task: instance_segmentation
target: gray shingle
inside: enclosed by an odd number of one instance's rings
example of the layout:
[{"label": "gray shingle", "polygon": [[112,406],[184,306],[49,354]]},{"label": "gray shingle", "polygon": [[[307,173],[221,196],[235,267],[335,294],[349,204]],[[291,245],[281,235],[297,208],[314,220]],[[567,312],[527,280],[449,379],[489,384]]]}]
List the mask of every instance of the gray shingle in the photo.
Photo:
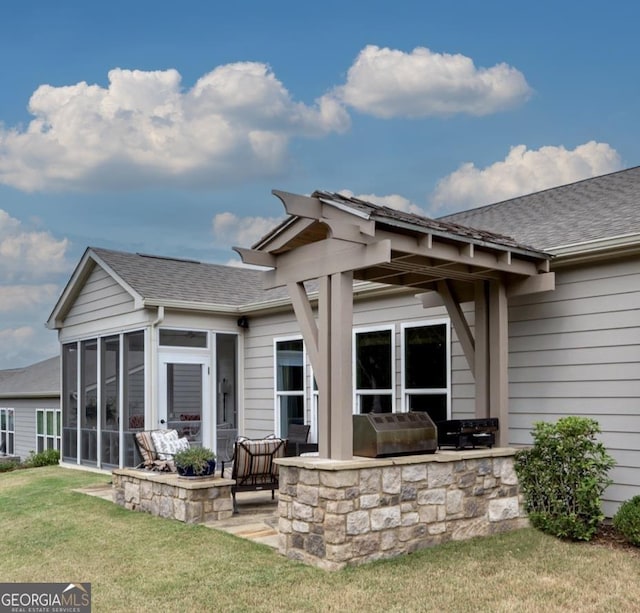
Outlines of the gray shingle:
[{"label": "gray shingle", "polygon": [[385,206],[371,203],[354,197],[348,197],[341,194],[322,191],[315,191],[312,196],[321,200],[330,201],[345,205],[368,215],[378,223],[393,226],[403,225],[409,228],[458,237],[473,242],[487,242],[510,248],[529,249],[528,244],[516,241],[509,235],[484,228],[471,227],[442,219],[435,219],[402,211]]},{"label": "gray shingle", "polygon": [[57,395],[60,391],[60,356],[56,356],[26,367],[0,371],[0,397],[9,397],[30,394],[42,395],[46,394]]},{"label": "gray shingle", "polygon": [[128,253],[97,248],[91,248],[112,270],[145,299],[150,300],[180,301],[210,305],[217,304],[232,306],[239,306],[265,300],[274,299],[287,295],[285,289],[263,290],[263,271],[200,262],[140,254]]},{"label": "gray shingle", "polygon": [[640,166],[546,190],[490,205],[441,217],[440,221],[457,223],[510,236],[519,242],[547,250],[560,246],[640,232]]}]

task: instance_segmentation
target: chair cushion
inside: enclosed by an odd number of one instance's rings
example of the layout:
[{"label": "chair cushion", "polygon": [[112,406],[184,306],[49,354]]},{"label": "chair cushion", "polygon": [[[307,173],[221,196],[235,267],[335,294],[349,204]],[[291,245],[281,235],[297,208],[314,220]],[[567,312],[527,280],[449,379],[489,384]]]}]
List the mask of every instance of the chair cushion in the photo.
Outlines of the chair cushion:
[{"label": "chair cushion", "polygon": [[278,472],[278,465],[272,462],[273,458],[284,457],[284,440],[277,438],[255,439],[247,439],[243,437],[239,437],[236,442],[236,448],[233,473],[236,480],[240,481],[250,478],[253,483],[277,478]]},{"label": "chair cushion", "polygon": [[189,446],[187,439],[180,439],[176,430],[161,430],[151,432],[151,436],[159,460],[167,460],[172,459],[177,452],[185,448],[185,443]]},{"label": "chair cushion", "polygon": [[146,431],[141,432],[136,432],[135,435],[139,450],[144,464],[149,464],[157,460],[157,453],[150,432]]}]

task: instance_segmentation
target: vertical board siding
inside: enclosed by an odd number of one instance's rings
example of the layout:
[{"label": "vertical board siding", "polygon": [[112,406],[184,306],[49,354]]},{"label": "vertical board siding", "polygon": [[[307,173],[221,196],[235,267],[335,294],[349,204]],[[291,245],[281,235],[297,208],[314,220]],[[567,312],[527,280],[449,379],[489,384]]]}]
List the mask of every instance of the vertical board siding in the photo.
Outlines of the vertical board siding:
[{"label": "vertical board siding", "polygon": [[554,421],[567,415],[583,415],[597,420],[603,432],[601,438],[618,464],[609,474],[615,483],[605,492],[604,511],[611,515],[622,501],[640,492],[640,283],[640,270],[637,261],[628,260],[559,270],[556,274],[556,291],[514,299],[509,308],[509,340],[510,444],[531,444],[531,427],[537,421]]}]

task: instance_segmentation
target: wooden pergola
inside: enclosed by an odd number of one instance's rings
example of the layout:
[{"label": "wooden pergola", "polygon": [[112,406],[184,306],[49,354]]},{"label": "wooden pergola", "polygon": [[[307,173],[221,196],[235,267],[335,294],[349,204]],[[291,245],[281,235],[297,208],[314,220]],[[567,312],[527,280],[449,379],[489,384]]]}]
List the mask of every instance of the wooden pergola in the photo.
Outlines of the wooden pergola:
[{"label": "wooden pergola", "polygon": [[[250,249],[236,248],[245,263],[270,267],[266,282],[268,288],[287,286],[314,373],[319,393],[318,426],[319,456],[336,460],[350,460],[352,456],[352,346],[353,282],[359,280],[410,288],[418,294],[425,308],[444,303],[475,380],[475,413],[477,417],[499,417],[500,423],[499,445],[506,446],[508,430],[508,297],[551,290],[555,287],[554,273],[549,272],[549,255],[519,244],[507,237],[402,212],[338,194],[316,191],[309,197],[274,190],[290,217]],[[318,280],[318,304],[315,316],[304,282]],[[460,305],[466,302],[474,302],[474,324],[472,329]]]}]

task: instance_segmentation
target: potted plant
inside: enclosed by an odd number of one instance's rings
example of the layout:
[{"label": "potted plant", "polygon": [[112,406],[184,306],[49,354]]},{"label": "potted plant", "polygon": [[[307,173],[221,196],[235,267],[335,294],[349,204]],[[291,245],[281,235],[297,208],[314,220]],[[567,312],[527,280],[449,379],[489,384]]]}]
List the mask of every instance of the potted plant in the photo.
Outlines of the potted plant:
[{"label": "potted plant", "polygon": [[215,458],[215,454],[210,448],[193,446],[189,448],[178,452],[174,455],[174,460],[178,474],[187,477],[204,477],[214,474],[216,465]]}]

